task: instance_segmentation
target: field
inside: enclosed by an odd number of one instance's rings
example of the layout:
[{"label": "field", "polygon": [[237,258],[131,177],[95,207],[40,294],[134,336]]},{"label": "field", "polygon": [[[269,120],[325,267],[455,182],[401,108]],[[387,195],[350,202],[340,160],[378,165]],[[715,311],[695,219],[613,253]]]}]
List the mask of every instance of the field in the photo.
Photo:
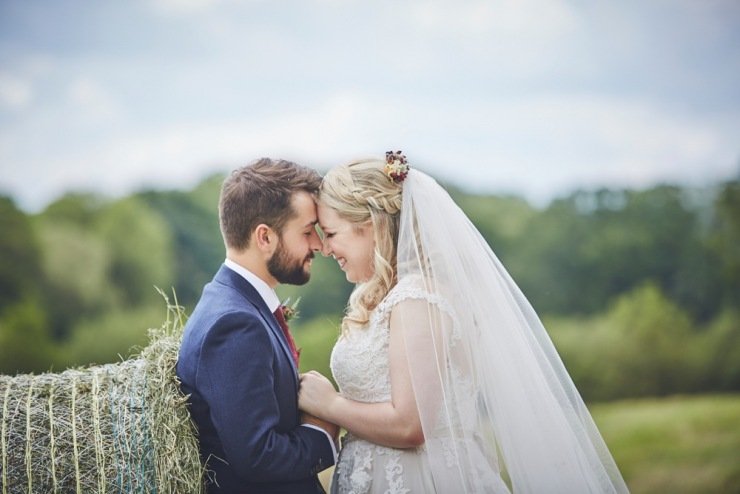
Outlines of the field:
[{"label": "field", "polygon": [[[705,395],[622,401],[590,406],[591,411],[633,494],[662,493],[683,494],[740,493],[740,395]],[[330,470],[321,474],[323,485],[328,486]]]},{"label": "field", "polygon": [[740,395],[705,395],[636,400],[591,406],[593,415],[632,493],[740,493]]}]

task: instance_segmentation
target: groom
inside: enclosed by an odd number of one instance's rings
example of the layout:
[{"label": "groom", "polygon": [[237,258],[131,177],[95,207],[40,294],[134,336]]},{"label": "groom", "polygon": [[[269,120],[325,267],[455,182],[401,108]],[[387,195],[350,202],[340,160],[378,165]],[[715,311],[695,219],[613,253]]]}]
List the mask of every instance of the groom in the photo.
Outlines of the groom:
[{"label": "groom", "polygon": [[321,178],[316,172],[290,162],[264,158],[236,170],[224,181],[219,202],[220,225],[226,248],[226,259],[212,281],[205,286],[201,298],[186,325],[177,365],[177,372],[183,392],[189,395],[190,412],[197,427],[202,459],[211,472],[207,487],[209,493],[324,493],[316,474],[335,463],[337,427],[310,416],[301,417],[297,408],[298,376],[298,353],[282,316],[274,288],[280,283],[303,285],[309,280],[311,260],[322,245],[315,229],[316,219],[315,197]]}]

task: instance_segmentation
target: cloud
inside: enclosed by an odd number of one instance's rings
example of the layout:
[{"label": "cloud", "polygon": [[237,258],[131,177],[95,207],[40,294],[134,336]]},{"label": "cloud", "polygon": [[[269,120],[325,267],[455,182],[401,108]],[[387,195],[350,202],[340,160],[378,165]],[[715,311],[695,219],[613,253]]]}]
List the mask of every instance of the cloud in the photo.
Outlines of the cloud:
[{"label": "cloud", "polygon": [[[717,179],[730,172],[735,163],[737,150],[731,126],[720,125],[716,122],[673,113],[639,100],[626,97],[580,94],[542,94],[463,110],[458,118],[474,120],[473,128],[484,129],[478,141],[488,140],[485,162],[468,170],[456,171],[467,183],[473,183],[475,175],[487,177],[479,182],[484,189],[509,189],[526,192],[528,196],[538,202],[576,187],[609,186],[642,187],[660,181],[700,181],[706,177]],[[474,156],[476,150],[465,150],[471,162],[480,162],[481,156]],[[482,119],[485,114],[489,115],[488,123]]]},{"label": "cloud", "polygon": [[17,77],[7,74],[0,73],[0,105],[11,110],[20,110],[28,105],[32,98],[32,88],[29,82]]},{"label": "cloud", "polygon": [[[267,116],[224,119],[193,120],[110,136],[79,148],[61,148],[53,159],[38,157],[3,177],[25,195],[20,196],[25,208],[38,209],[47,200],[69,189],[91,189],[115,197],[143,187],[191,187],[209,173],[225,172],[260,156],[282,157],[323,169],[360,157],[381,156],[388,149],[402,148],[413,164],[441,180],[471,187],[477,190],[521,193],[538,203],[579,186],[645,186],[660,180],[697,180],[705,176],[705,168],[730,173],[735,160],[733,133],[715,123],[668,113],[643,101],[596,95],[544,93],[511,100],[439,102],[429,106],[425,99],[391,97],[360,91],[347,91],[326,97],[320,103]],[[94,99],[96,85],[85,82],[74,86],[84,98]],[[13,157],[5,155],[2,162],[14,162]]]},{"label": "cloud", "polygon": [[558,0],[472,0],[460,2],[452,2],[441,0],[427,0],[415,2],[411,6],[411,19],[420,28],[434,35],[443,35],[455,37],[462,37],[489,35],[501,36],[512,39],[525,40],[540,39],[556,39],[573,31],[578,25],[578,17],[572,7],[566,2]]},{"label": "cloud", "polygon": [[[143,187],[157,187],[165,183],[169,187],[191,187],[208,174],[218,171],[226,171],[261,156],[281,157],[320,167],[336,164],[339,157],[359,148],[363,133],[363,122],[355,117],[368,111],[367,102],[351,94],[330,97],[321,104],[302,112],[291,112],[260,119],[191,121],[123,135],[115,134],[106,140],[91,142],[86,146],[62,151],[52,159],[26,159],[26,166],[5,171],[3,181],[22,193],[19,198],[24,207],[35,210],[43,206],[47,198],[57,196],[67,190],[91,190],[108,195],[118,196]],[[75,86],[85,98],[91,97],[87,83]],[[4,163],[14,162],[13,157],[6,155],[1,158]]]},{"label": "cloud", "polygon": [[223,3],[225,3],[224,0],[150,0],[149,4],[154,11],[162,14],[175,16],[182,15],[197,15],[213,9]]},{"label": "cloud", "polygon": [[321,167],[399,147],[417,164],[438,178],[487,191],[507,190],[543,200],[578,186],[603,185],[643,186],[658,180],[698,180],[706,166],[717,177],[737,165],[738,146],[737,51],[736,9],[693,4],[694,16],[663,4],[588,4],[559,0],[414,0],[407,2],[312,1],[144,0],[138,3],[102,4],[92,11],[73,2],[69,24],[54,24],[21,2],[13,25],[24,29],[0,33],[0,185],[21,199],[22,205],[35,210],[68,189],[85,187],[116,195],[144,186],[187,187],[212,171],[223,171],[262,155],[281,156]]},{"label": "cloud", "polygon": [[34,101],[36,94],[35,87],[39,81],[50,74],[52,65],[48,58],[34,54],[28,55],[21,60],[11,63],[4,64],[4,70],[0,70],[0,110],[8,110],[18,112],[22,110],[27,110]]},{"label": "cloud", "polygon": [[122,113],[122,107],[109,92],[105,89],[101,83],[90,77],[78,77],[69,84],[68,94],[69,104],[78,112],[78,118],[82,117],[86,120],[99,121],[104,121],[113,119]]}]

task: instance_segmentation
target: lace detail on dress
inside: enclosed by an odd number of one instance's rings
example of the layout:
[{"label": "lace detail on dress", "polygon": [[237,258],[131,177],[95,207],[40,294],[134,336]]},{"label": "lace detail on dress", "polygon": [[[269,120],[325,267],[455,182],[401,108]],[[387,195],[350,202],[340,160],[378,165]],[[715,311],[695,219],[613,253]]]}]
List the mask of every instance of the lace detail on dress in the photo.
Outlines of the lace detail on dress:
[{"label": "lace detail on dress", "polygon": [[358,448],[354,448],[352,460],[348,464],[352,467],[349,471],[349,483],[345,482],[340,482],[340,486],[344,484],[341,492],[345,492],[357,494],[369,492],[372,479],[372,451],[368,449],[364,450]]},{"label": "lace detail on dress", "polygon": [[407,299],[421,299],[426,300],[451,315],[452,311],[444,300],[425,291],[421,283],[421,279],[416,277],[407,277],[400,280],[372,312],[368,323],[365,327],[353,330],[346,334],[341,335],[332,352],[330,362],[332,373],[342,395],[354,400],[364,402],[379,402],[390,401],[391,397],[390,377],[388,356],[390,312],[397,303]]},{"label": "lace detail on dress", "polygon": [[405,488],[403,484],[403,467],[400,462],[400,452],[387,462],[385,467],[386,477],[389,487],[383,494],[406,494],[410,493],[410,489]]},{"label": "lace detail on dress", "polygon": [[407,299],[422,299],[434,305],[449,315],[453,317],[453,311],[449,304],[442,298],[438,295],[430,293],[424,288],[421,276],[408,276],[400,280],[397,284],[378,305],[371,315],[371,325],[373,316],[374,316],[389,323],[390,313],[393,307],[400,302]]},{"label": "lace detail on dress", "polygon": [[[331,354],[331,370],[341,394],[353,400],[372,403],[390,401],[391,389],[388,352],[390,329],[390,314],[393,306],[406,299],[422,299],[433,303],[450,314],[449,306],[442,300],[430,294],[423,289],[420,278],[407,277],[399,281],[371,314],[367,326],[340,336]],[[404,480],[405,476],[402,454],[424,455],[425,451],[423,447],[412,450],[401,450],[376,445],[348,434],[344,439],[332,486],[332,492],[359,494],[373,492],[388,494],[407,494],[411,492]],[[384,484],[382,488],[377,482]]]},{"label": "lace detail on dress", "polygon": [[384,490],[382,494],[408,494],[412,491],[404,486],[403,475],[404,471],[401,459],[402,450],[384,447],[354,437],[348,433],[342,441],[343,445],[340,455],[339,462],[336,468],[332,485],[332,492],[338,492],[344,494],[366,494],[370,492],[378,492],[377,485],[373,487],[373,468],[380,465],[375,465],[374,459],[378,459],[385,463],[384,472],[388,488]]},{"label": "lace detail on dress", "polygon": [[377,324],[370,324],[368,327],[351,331],[347,334],[341,335],[332,352],[330,364],[333,376],[339,387],[340,393],[348,398],[358,401],[370,403],[391,401],[388,353],[389,337],[388,328]]}]

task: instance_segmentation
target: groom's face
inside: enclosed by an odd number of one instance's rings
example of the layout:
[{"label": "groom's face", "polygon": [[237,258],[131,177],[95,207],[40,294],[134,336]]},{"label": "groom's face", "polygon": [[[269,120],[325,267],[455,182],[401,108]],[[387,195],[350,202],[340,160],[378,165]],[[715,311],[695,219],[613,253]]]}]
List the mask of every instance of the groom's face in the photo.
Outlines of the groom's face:
[{"label": "groom's face", "polygon": [[270,273],[279,283],[298,285],[302,285],[308,282],[310,278],[310,270],[314,252],[321,249],[321,241],[316,231],[317,216],[315,203],[313,197],[306,192],[301,191],[294,194],[291,202],[296,215],[286,223],[279,237],[279,241],[275,251],[269,260],[267,266]]}]

